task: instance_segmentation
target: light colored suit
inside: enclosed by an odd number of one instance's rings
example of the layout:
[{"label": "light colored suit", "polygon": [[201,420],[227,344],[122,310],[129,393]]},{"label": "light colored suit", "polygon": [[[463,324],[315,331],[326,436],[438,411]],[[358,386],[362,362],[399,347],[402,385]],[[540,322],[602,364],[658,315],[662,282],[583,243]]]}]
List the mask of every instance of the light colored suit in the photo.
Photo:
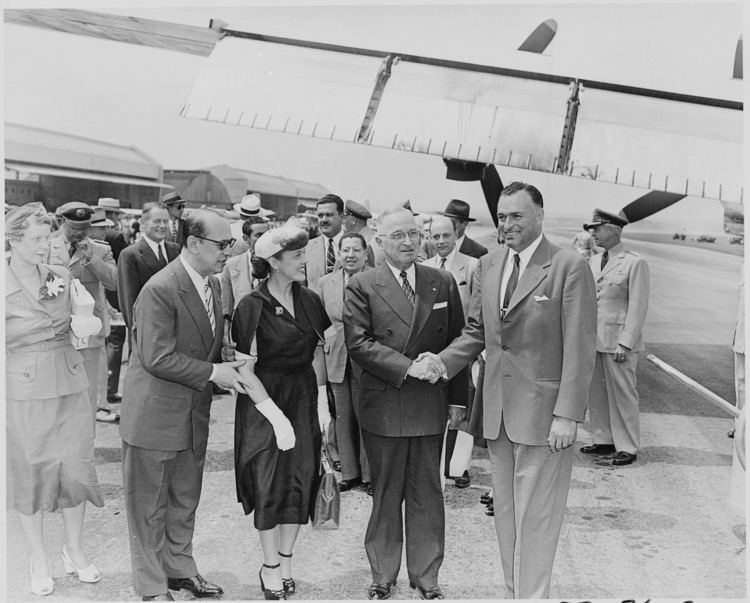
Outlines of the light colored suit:
[{"label": "light colored suit", "polygon": [[255,279],[253,279],[247,253],[244,253],[228,259],[219,278],[221,288],[222,310],[223,315],[231,315],[239,302],[242,298],[253,290]]},{"label": "light colored suit", "polygon": [[342,480],[348,480],[360,477],[364,481],[370,482],[370,472],[359,425],[359,397],[361,369],[350,361],[345,344],[344,327],[342,320],[344,300],[344,271],[340,269],[319,278],[319,294],[332,324],[325,332],[325,344],[324,349],[328,380],[331,384],[334,394],[336,414],[334,423],[336,436],[337,450],[341,464]]},{"label": "light colored suit", "polygon": [[[123,480],[130,541],[134,586],[139,595],[148,596],[167,592],[167,578],[185,578],[199,573],[192,555],[192,540],[196,508],[199,502],[208,436],[212,387],[209,378],[220,354],[224,320],[216,320],[216,331],[212,332],[204,304],[179,257],[152,277],[141,290],[134,309],[133,338],[134,348],[125,380],[121,415],[120,432],[123,442]],[[220,287],[215,277],[209,277],[213,297],[215,317],[221,317]]]},{"label": "light colored suit", "polygon": [[[619,243],[608,251],[609,258],[605,268],[601,268],[603,253],[596,253],[588,261],[596,282],[597,300],[597,349],[595,370],[589,395],[589,412],[590,430],[595,444],[614,444],[616,450],[636,454],[639,446],[639,399],[636,386],[636,370],[640,352],[644,350],[642,332],[646,317],[649,299],[649,269],[644,258]],[[615,362],[614,356],[619,344],[631,350],[624,362]]]},{"label": "light colored suit", "polygon": [[[318,282],[321,277],[326,274],[326,267],[327,247],[323,235],[310,239],[306,247],[306,267],[307,287],[318,293],[318,286]],[[336,262],[334,266],[334,271],[340,267],[339,254],[339,250],[335,240],[333,245],[336,256]]]},{"label": "light colored suit", "polygon": [[350,357],[363,369],[360,396],[360,417],[374,485],[373,508],[364,541],[375,583],[383,584],[395,582],[400,567],[405,515],[407,565],[409,581],[424,588],[435,588],[444,550],[444,509],[440,476],[440,452],[450,404],[466,406],[468,372],[458,370],[448,384],[433,384],[406,376],[413,360],[422,352],[438,352],[460,333],[464,319],[456,283],[450,274],[419,264],[415,265],[415,299],[413,307],[388,265],[384,264],[351,277],[346,289],[343,317],[346,344]]},{"label": "light colored suit", "polygon": [[[465,317],[468,316],[473,276],[475,270],[478,265],[478,259],[464,254],[457,251],[453,256],[452,261],[446,264],[445,269],[451,272],[456,281],[461,299]],[[439,268],[441,259],[439,255],[435,255],[422,262],[423,265],[435,268]]]},{"label": "light colored suit", "polygon": [[467,365],[486,347],[486,361],[481,404],[476,399],[472,414],[479,416],[483,436],[487,439],[493,474],[495,522],[506,586],[511,597],[534,599],[548,597],[553,562],[567,498],[573,458],[573,449],[550,453],[547,441],[553,418],[558,416],[579,422],[583,420],[594,363],[596,339],[596,302],[593,278],[585,261],[574,251],[560,249],[543,237],[520,278],[503,319],[500,315],[500,294],[502,278],[509,250],[503,247],[481,258],[475,273],[468,321],[462,335],[440,354],[450,377]]},{"label": "light colored suit", "polygon": [[743,409],[745,401],[745,316],[744,289],[744,262],[741,267],[740,277],[739,298],[738,308],[733,336],[734,365],[736,404],[738,409]]},{"label": "light colored suit", "polygon": [[71,257],[61,228],[50,235],[47,263],[66,267],[70,270],[72,278],[78,279],[94,299],[94,315],[102,321],[102,328],[98,333],[90,336],[86,347],[80,350],[89,382],[89,398],[94,415],[100,402],[105,406],[106,395],[107,363],[105,339],[109,334],[111,317],[107,309],[105,290],[115,291],[117,287],[117,267],[110,247],[107,243],[86,237],[82,242],[88,244],[93,251],[93,256],[87,260],[79,248]]}]

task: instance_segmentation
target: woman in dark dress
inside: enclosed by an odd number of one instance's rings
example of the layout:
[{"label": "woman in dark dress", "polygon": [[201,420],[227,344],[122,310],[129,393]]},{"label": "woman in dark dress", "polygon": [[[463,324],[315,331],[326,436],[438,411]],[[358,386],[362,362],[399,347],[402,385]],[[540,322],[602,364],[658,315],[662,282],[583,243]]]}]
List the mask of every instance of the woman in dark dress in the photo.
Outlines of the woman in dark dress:
[{"label": "woman in dark dress", "polygon": [[323,333],[331,323],[318,296],[301,284],[305,279],[305,248],[308,239],[306,232],[296,226],[286,225],[265,233],[257,240],[253,257],[254,277],[265,279],[238,304],[232,319],[232,336],[236,344],[236,358],[248,360],[240,371],[255,385],[252,389],[238,395],[235,425],[235,463],[237,494],[246,514],[254,512],[254,524],[259,533],[265,561],[258,577],[266,599],[284,599],[296,589],[290,568],[293,549],[301,525],[308,522],[313,505],[320,461],[321,433],[330,421],[325,392],[326,374],[322,347]]}]

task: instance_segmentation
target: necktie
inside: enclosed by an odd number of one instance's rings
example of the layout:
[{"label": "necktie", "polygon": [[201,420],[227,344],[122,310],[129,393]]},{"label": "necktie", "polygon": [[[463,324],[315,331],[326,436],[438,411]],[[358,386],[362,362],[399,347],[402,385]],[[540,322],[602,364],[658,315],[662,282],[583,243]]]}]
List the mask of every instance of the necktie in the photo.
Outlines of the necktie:
[{"label": "necktie", "polygon": [[440,265],[439,268],[443,270],[445,269],[446,259],[444,256],[440,261]]},{"label": "necktie", "polygon": [[326,259],[326,273],[330,273],[333,269],[335,265],[336,259],[335,251],[333,245],[333,240],[329,238],[328,243]]},{"label": "necktie", "polygon": [[407,297],[407,298],[413,306],[415,298],[415,293],[408,280],[406,271],[401,270],[400,275],[401,280],[402,278],[402,288]]},{"label": "necktie", "polygon": [[210,284],[206,280],[204,291],[204,299],[207,311],[208,316],[211,326],[212,332],[215,332],[216,324],[216,320],[214,312],[213,301],[213,296]]},{"label": "necktie", "polygon": [[158,260],[160,264],[162,267],[166,266],[167,262],[162,250],[162,245],[160,244],[156,247],[158,247]]},{"label": "necktie", "polygon": [[608,252],[609,251],[605,250],[602,256],[601,265],[600,269],[603,270],[606,265],[608,261]]},{"label": "necktie", "polygon": [[177,223],[174,219],[170,223],[170,227],[172,236],[174,241],[176,241],[177,237]]},{"label": "necktie", "polygon": [[518,254],[514,254],[513,259],[513,268],[509,279],[507,283],[503,302],[502,309],[504,310],[508,307],[514,291],[516,287],[518,280],[520,268],[520,257]]},{"label": "necktie", "polygon": [[76,242],[72,242],[70,245],[69,252],[69,257],[71,257],[72,258],[75,253],[77,249],[77,244]]}]

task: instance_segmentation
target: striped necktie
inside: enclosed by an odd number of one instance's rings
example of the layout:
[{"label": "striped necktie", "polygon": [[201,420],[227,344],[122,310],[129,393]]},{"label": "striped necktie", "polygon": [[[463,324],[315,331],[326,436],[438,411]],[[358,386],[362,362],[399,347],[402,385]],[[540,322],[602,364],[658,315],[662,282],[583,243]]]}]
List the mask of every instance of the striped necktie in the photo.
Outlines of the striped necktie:
[{"label": "striped necktie", "polygon": [[408,299],[413,306],[415,299],[415,293],[408,280],[406,271],[401,270],[400,275],[401,280],[402,278],[402,288]]},{"label": "striped necktie", "polygon": [[440,261],[440,265],[439,268],[443,270],[445,269],[446,259],[444,256]]},{"label": "striped necktie", "polygon": [[332,238],[328,238],[328,243],[326,259],[326,273],[330,273],[334,268],[336,261],[336,257]]},{"label": "striped necktie", "polygon": [[216,320],[214,310],[213,295],[210,283],[206,281],[204,289],[204,301],[211,326],[212,332],[216,333],[215,332],[216,326]]}]

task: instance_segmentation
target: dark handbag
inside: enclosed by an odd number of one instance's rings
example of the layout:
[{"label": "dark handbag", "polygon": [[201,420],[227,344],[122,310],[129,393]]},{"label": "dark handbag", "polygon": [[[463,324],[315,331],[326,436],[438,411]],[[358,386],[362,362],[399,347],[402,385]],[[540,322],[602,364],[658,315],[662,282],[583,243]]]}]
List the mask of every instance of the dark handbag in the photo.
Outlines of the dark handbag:
[{"label": "dark handbag", "polygon": [[314,505],[312,511],[312,524],[313,528],[326,528],[338,529],[339,525],[340,509],[340,497],[337,480],[329,461],[326,450],[326,439],[324,434],[321,455],[321,460],[319,470],[319,482],[315,496]]}]

